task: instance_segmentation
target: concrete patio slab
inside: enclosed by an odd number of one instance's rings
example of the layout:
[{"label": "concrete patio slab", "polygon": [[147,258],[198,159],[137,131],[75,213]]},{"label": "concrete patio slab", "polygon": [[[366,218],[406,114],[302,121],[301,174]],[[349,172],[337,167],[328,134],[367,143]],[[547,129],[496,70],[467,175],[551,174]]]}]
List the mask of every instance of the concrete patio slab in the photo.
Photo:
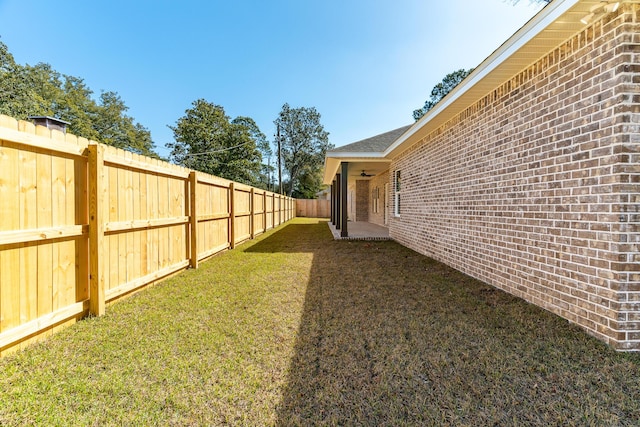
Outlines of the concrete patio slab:
[{"label": "concrete patio slab", "polygon": [[389,236],[389,232],[388,228],[379,225],[366,222],[354,222],[350,221],[347,225],[348,237],[341,237],[339,232],[331,222],[328,222],[329,227],[333,235],[335,240],[392,240]]}]

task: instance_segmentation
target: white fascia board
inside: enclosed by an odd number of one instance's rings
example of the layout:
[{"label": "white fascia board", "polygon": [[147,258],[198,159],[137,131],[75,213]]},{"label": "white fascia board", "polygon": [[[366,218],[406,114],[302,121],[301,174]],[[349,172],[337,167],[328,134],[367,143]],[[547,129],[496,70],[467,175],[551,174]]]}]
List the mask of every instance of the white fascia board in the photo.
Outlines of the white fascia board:
[{"label": "white fascia board", "polygon": [[336,153],[327,154],[327,158],[352,159],[357,160],[368,159],[366,160],[373,159],[385,159],[384,153],[380,152],[334,152]]},{"label": "white fascia board", "polygon": [[337,173],[342,162],[381,162],[390,163],[389,159],[385,157],[383,153],[375,152],[337,152],[337,153],[326,154],[323,180],[323,184],[327,185],[331,184],[333,178]]},{"label": "white fascia board", "polygon": [[508,59],[521,48],[537,36],[546,28],[577,4],[581,0],[554,0],[545,7],[541,11],[479,65],[473,71],[470,76],[453,89],[448,95],[398,139],[385,150],[384,155],[388,156],[409,141],[418,131],[424,127],[435,117],[464,95],[470,89],[477,84]]},{"label": "white fascia board", "polygon": [[340,166],[341,161],[335,158],[331,157],[325,157],[325,163],[323,181],[323,185],[330,185],[332,182]]}]

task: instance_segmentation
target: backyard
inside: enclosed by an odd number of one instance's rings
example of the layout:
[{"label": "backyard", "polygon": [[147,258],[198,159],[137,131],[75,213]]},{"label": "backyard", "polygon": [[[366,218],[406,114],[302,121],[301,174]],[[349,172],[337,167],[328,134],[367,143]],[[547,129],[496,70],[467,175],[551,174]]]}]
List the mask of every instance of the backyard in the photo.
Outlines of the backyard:
[{"label": "backyard", "polygon": [[640,421],[640,354],[618,353],[557,316],[493,288],[390,241],[334,241],[325,220],[299,218],[162,283],[109,306],[105,316],[87,319],[19,352],[0,359],[0,425],[517,425],[638,425]]}]

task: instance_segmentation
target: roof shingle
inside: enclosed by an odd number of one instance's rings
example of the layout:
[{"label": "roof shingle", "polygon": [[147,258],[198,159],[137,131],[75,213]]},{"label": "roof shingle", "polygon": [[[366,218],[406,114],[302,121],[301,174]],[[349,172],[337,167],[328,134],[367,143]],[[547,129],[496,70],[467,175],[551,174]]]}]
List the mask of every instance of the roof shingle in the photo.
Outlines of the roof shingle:
[{"label": "roof shingle", "polygon": [[383,152],[413,125],[408,125],[400,128],[352,143],[344,146],[338,147],[327,152],[328,157],[333,152],[352,152],[356,153]]}]

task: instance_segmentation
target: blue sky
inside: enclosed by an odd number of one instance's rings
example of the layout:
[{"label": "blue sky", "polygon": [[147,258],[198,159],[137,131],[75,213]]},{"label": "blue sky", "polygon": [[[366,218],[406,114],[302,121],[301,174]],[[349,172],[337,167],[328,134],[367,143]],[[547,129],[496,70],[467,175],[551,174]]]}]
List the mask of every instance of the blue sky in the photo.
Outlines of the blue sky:
[{"label": "blue sky", "polygon": [[229,117],[250,116],[271,141],[275,132],[274,122],[284,102],[296,107],[317,107],[332,144],[340,146],[412,123],[412,111],[422,106],[432,88],[449,72],[478,65],[540,10],[541,6],[522,0],[515,5],[507,0],[321,0],[224,0],[154,0],[63,0],[55,2],[42,0],[0,0],[0,39],[21,64],[49,63],[59,72],[83,78],[96,95],[102,90],[117,91],[129,108],[129,114],[150,130],[160,155],[169,155],[163,144],[173,140],[169,125],[174,125],[194,100],[201,98],[224,107]]}]

